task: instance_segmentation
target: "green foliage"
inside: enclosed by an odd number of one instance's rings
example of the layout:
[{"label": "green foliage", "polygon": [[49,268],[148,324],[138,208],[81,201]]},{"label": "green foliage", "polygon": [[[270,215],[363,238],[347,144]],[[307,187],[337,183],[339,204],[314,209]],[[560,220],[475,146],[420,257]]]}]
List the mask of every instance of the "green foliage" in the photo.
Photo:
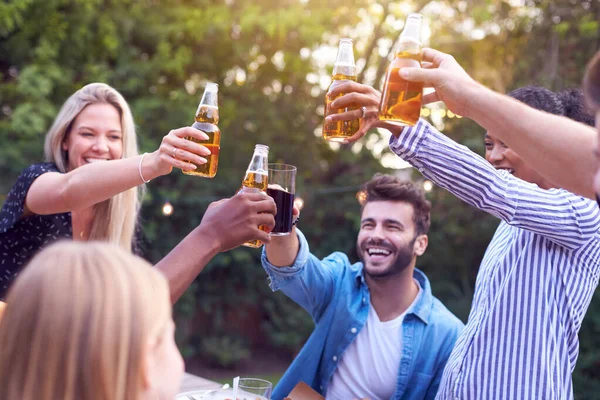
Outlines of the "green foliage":
[{"label": "green foliage", "polygon": [[[7,193],[22,168],[42,159],[43,137],[64,100],[82,85],[99,80],[116,87],[132,105],[142,151],[154,151],[168,130],[191,124],[205,81],[219,82],[220,127],[223,133],[219,172],[213,180],[191,178],[178,172],[149,183],[141,220],[147,237],[146,257],[156,263],[199,223],[209,202],[235,194],[256,142],[270,145],[270,159],[298,165],[297,194],[306,201],[300,225],[317,257],[341,250],[354,259],[360,209],[355,197],[357,189],[376,172],[395,173],[381,166],[373,142],[385,147],[386,138],[374,131],[357,146],[330,147],[319,137],[324,91],[317,81],[331,72],[331,65],[320,65],[313,52],[325,53],[341,36],[353,37],[362,80],[377,87],[388,62],[386,56],[408,11],[421,11],[428,17],[432,34],[428,45],[453,54],[473,77],[500,92],[535,82],[554,90],[580,85],[585,64],[599,47],[600,2],[528,0],[526,7],[512,7],[513,2],[488,0],[407,1],[333,0],[325,2],[293,0],[139,0],[6,0],[0,4],[0,172],[0,193]],[[260,264],[260,251],[241,248],[216,256],[175,307],[178,343],[187,359],[211,360],[221,365],[237,364],[255,349],[270,349],[290,356],[296,353],[312,329],[311,317],[280,293],[272,293]],[[437,187],[428,195],[433,204],[429,249],[417,264],[429,277],[435,294],[463,321],[468,317],[478,265],[499,221],[464,204]],[[580,332],[581,352],[574,378],[576,398],[597,398],[600,391],[599,301],[594,299]],[[446,120],[444,133],[481,152],[482,130],[467,120]],[[176,208],[171,218],[159,213],[166,199]],[[476,35],[464,27],[470,24],[481,31]]]},{"label": "green foliage", "polygon": [[291,300],[281,293],[277,293],[266,300],[264,304],[268,317],[262,324],[263,332],[267,332],[268,342],[276,349],[280,350],[292,356],[299,351],[314,327],[311,319],[308,314],[301,309]]},{"label": "green foliage", "polygon": [[251,354],[248,346],[242,338],[236,338],[229,336],[213,336],[202,338],[202,353],[207,356],[209,361],[221,367],[226,368],[234,366],[238,363],[249,359]]}]

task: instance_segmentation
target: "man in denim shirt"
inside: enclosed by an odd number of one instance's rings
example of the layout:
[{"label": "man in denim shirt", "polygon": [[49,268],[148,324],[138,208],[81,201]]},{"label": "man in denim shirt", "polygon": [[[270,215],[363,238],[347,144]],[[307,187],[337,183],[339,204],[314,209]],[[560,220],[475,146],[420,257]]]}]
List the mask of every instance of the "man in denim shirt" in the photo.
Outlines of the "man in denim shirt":
[{"label": "man in denim shirt", "polygon": [[279,400],[286,396],[298,382],[303,381],[329,399],[350,400],[354,398],[385,399],[434,399],[444,367],[463,324],[432,295],[429,282],[424,274],[415,267],[416,258],[425,252],[428,242],[427,232],[430,224],[430,203],[425,199],[422,191],[412,184],[388,175],[376,175],[365,187],[366,199],[362,210],[360,230],[357,240],[358,255],[362,262],[351,264],[345,254],[337,252],[321,260],[309,253],[308,245],[302,233],[294,228],[291,235],[273,238],[263,251],[262,262],[271,279],[271,289],[282,291],[309,312],[315,323],[315,329],[304,346],[275,389],[272,399]]}]

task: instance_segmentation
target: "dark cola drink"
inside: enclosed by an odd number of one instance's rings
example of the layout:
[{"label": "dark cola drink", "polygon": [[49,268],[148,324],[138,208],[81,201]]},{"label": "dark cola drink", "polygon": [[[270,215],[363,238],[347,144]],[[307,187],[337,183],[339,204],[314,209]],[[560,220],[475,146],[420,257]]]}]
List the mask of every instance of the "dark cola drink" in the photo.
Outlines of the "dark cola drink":
[{"label": "dark cola drink", "polygon": [[275,225],[270,234],[277,236],[286,235],[290,233],[292,229],[293,206],[294,202],[294,195],[278,187],[269,186],[267,189],[267,194],[275,201],[277,209],[277,213],[275,217]]}]

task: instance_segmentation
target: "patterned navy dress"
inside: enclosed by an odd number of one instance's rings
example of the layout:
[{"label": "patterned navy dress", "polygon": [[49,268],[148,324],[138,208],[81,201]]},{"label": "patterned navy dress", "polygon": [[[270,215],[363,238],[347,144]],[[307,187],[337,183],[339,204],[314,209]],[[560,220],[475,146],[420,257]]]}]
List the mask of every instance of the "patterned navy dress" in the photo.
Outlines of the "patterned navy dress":
[{"label": "patterned navy dress", "polygon": [[57,214],[43,215],[36,214],[20,219],[24,212],[25,200],[28,190],[35,179],[46,172],[59,172],[55,164],[51,163],[38,163],[30,166],[23,171],[9,193],[0,213],[0,299],[4,299],[7,289],[25,264],[42,248],[62,238],[72,239],[72,225],[70,212]]}]

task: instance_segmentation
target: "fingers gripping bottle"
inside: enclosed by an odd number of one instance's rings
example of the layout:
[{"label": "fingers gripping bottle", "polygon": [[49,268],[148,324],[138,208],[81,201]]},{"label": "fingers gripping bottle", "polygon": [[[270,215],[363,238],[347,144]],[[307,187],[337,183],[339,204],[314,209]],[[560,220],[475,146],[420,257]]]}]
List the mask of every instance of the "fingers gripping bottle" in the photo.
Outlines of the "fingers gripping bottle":
[{"label": "fingers gripping bottle", "polygon": [[220,130],[217,125],[219,121],[218,102],[217,93],[218,95],[218,85],[214,83],[207,83],[195,116],[195,121],[192,127],[202,131],[208,135],[208,140],[200,140],[190,137],[185,138],[207,147],[212,153],[207,157],[207,163],[203,164],[195,164],[197,168],[191,171],[183,171],[184,174],[198,176],[208,178],[214,178],[217,172],[221,134]]},{"label": "fingers gripping bottle", "polygon": [[379,109],[379,120],[395,123],[402,126],[412,126],[419,120],[422,103],[423,83],[408,82],[400,77],[399,70],[404,67],[421,67],[422,51],[420,36],[422,21],[422,15],[414,13],[408,16],[405,27],[400,36],[398,47],[394,59],[389,66],[386,72]]}]

